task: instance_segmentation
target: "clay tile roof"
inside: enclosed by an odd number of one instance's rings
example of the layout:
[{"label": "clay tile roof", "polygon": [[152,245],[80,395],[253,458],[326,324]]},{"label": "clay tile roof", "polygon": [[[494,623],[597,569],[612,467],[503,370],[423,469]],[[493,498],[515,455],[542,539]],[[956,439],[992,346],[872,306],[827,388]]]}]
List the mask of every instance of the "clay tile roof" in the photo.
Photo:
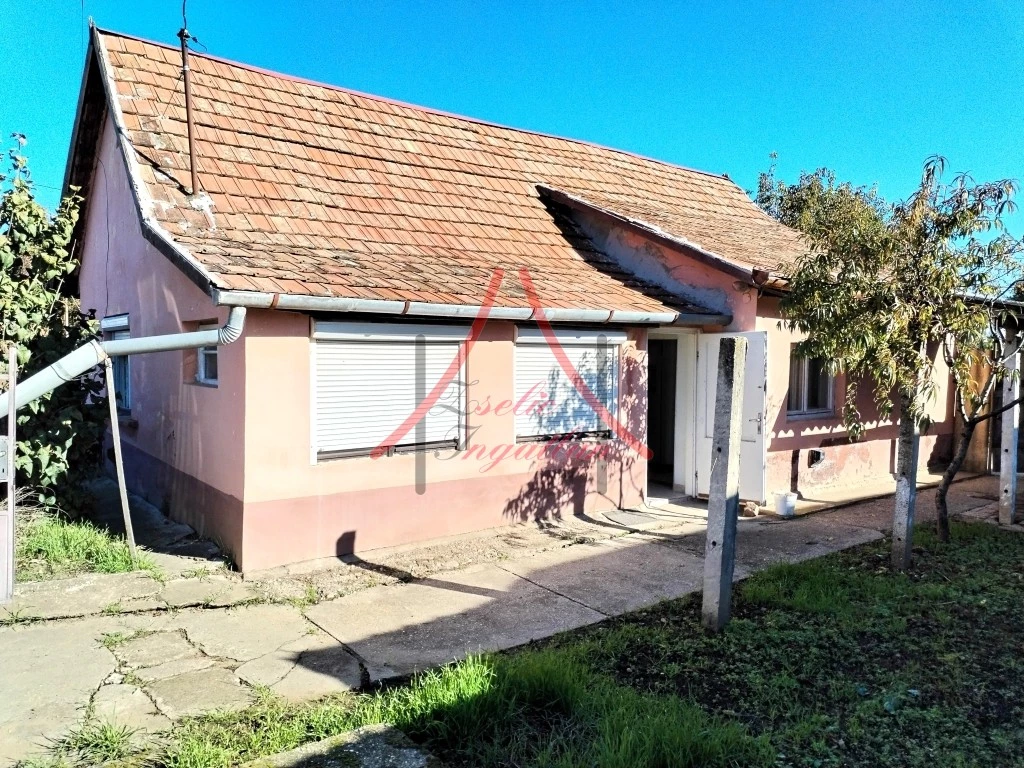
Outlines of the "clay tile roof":
[{"label": "clay tile roof", "polygon": [[800,250],[796,234],[764,215],[731,180],[587,143],[503,127],[263,71],[203,55],[191,56],[200,185],[212,201],[212,218],[189,203],[187,139],[178,50],[110,32],[98,32],[130,144],[134,149],[149,216],[198,262],[218,288],[281,293],[479,305],[494,267],[508,269],[497,306],[529,307],[515,272],[528,267],[544,306],[585,309],[702,312],[702,308],[640,281],[594,247],[560,208],[543,197],[537,186],[556,188],[632,219],[638,219],[743,267],[771,270]]}]

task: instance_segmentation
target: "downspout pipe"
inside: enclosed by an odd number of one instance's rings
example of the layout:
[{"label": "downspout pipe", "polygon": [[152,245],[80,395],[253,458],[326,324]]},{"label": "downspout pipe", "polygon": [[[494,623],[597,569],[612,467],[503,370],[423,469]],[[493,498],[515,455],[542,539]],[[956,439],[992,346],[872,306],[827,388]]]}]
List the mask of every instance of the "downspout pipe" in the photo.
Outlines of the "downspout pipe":
[{"label": "downspout pipe", "polygon": [[[113,357],[223,345],[236,341],[243,333],[246,311],[245,307],[231,307],[226,324],[218,329],[118,340],[100,341],[92,340],[24,381],[19,382],[16,392],[16,410],[88,371],[108,358]],[[9,405],[5,404],[0,417],[9,416]]]}]

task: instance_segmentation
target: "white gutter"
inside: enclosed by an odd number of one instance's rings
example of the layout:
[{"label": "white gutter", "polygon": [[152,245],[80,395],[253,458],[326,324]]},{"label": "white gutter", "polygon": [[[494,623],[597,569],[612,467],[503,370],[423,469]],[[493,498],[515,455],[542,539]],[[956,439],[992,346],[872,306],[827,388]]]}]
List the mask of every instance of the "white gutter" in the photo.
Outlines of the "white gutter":
[{"label": "white gutter", "polygon": [[[238,339],[243,331],[246,312],[245,307],[232,307],[225,325],[219,328],[203,331],[106,341],[90,341],[26,380],[18,382],[15,408],[19,409],[28,403],[83,374],[110,357],[187,349],[228,344]],[[10,404],[5,403],[0,417],[9,416]]]},{"label": "white gutter", "polygon": [[[337,297],[294,295],[258,292],[215,290],[212,295],[217,305],[308,312],[346,312],[473,320],[486,312],[487,317],[497,320],[528,321],[537,319],[537,311],[532,308],[489,307],[421,302],[390,300],[354,299]],[[727,314],[682,313],[673,311],[651,312],[608,310],[546,308],[541,311],[546,321],[561,323],[614,323],[626,325],[727,325],[732,322],[732,316]]]}]

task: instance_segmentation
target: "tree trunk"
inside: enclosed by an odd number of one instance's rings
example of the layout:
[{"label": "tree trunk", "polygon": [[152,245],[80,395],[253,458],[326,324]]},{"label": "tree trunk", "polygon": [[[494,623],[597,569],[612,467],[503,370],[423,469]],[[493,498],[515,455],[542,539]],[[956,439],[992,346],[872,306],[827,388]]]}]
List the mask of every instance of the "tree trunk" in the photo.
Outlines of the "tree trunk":
[{"label": "tree trunk", "polygon": [[948,542],[950,538],[947,498],[949,488],[963,464],[969,450],[971,441],[978,422],[966,419],[955,454],[944,472],[936,494],[937,532],[941,542]]},{"label": "tree trunk", "polygon": [[910,566],[914,517],[917,487],[917,468],[919,437],[919,428],[911,407],[910,396],[900,394],[900,423],[896,462],[896,490],[892,542],[892,567],[896,570],[907,570]]}]

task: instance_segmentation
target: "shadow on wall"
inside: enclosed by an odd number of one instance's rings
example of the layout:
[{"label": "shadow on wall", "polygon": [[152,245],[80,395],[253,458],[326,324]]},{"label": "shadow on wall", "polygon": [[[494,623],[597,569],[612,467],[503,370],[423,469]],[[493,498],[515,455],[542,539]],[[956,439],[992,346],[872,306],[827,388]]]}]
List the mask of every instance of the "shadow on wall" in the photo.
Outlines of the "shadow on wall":
[{"label": "shadow on wall", "polygon": [[[518,494],[506,502],[502,515],[511,522],[531,522],[540,523],[561,519],[564,513],[582,517],[588,510],[588,503],[603,501],[606,505],[620,508],[628,504],[627,499],[643,498],[646,488],[645,463],[634,447],[616,435],[616,429],[605,425],[611,436],[606,438],[522,443],[516,446],[518,455],[532,457],[531,478]],[[646,411],[647,367],[645,359],[625,357],[621,359],[619,407],[614,414],[635,444],[646,444]],[[559,409],[544,411],[543,420],[550,424],[571,425],[585,423],[591,412],[579,395],[571,397],[562,397]],[[557,376],[550,376],[547,390],[554,393],[558,388]],[[593,391],[595,382],[584,372],[581,378]]]}]

